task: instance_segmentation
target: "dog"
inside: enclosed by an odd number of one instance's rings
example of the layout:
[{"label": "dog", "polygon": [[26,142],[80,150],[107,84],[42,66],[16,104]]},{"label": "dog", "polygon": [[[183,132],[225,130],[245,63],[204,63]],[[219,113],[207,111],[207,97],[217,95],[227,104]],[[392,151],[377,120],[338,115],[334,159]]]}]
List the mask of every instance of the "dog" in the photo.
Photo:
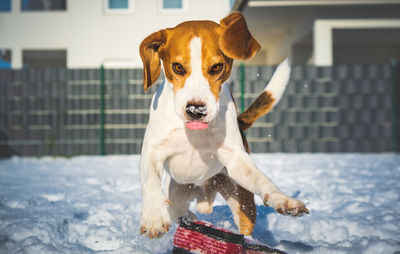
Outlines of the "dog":
[{"label": "dog", "polygon": [[245,19],[240,12],[233,12],[218,23],[210,21],[190,21],[182,23],[173,28],[164,29],[147,36],[140,45],[140,54],[144,68],[143,75],[145,91],[155,83],[163,69],[165,79],[154,95],[151,103],[149,121],[145,133],[139,165],[139,171],[142,193],[141,233],[151,238],[160,237],[168,230],[172,222],[183,216],[195,217],[189,209],[190,202],[196,199],[198,212],[211,213],[214,199],[217,192],[226,200],[233,214],[235,223],[242,234],[250,235],[254,227],[256,216],[254,193],[263,199],[265,205],[273,207],[276,211],[285,215],[300,216],[310,213],[303,202],[292,198],[281,192],[264,174],[259,171],[250,156],[247,142],[243,132],[247,129],[260,117],[268,112],[279,100],[289,79],[290,65],[286,60],[278,68],[266,88],[246,111],[238,116],[235,104],[227,80],[231,74],[233,59],[245,60],[251,58],[261,47],[248,30]]}]

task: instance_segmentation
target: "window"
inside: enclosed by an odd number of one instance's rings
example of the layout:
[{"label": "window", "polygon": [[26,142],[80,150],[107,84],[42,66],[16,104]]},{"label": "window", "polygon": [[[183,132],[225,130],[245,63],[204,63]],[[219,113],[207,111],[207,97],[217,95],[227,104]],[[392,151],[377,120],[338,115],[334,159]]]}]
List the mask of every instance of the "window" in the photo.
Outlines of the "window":
[{"label": "window", "polygon": [[133,0],[103,0],[104,5],[104,9],[105,13],[112,14],[119,14],[128,13],[133,11]]},{"label": "window", "polygon": [[187,7],[187,0],[159,0],[159,4],[161,13],[172,13],[170,14],[178,13],[182,13],[186,11]]},{"label": "window", "polygon": [[109,8],[112,9],[125,9],[129,8],[129,5],[128,0],[108,0],[109,4]]},{"label": "window", "polygon": [[24,11],[65,11],[66,9],[66,0],[21,0],[21,10]]},{"label": "window", "polygon": [[1,49],[0,50],[0,69],[11,69],[11,50]]},{"label": "window", "polygon": [[162,0],[163,4],[162,8],[165,9],[182,9],[183,7],[182,0]]},{"label": "window", "polygon": [[0,0],[0,12],[11,12],[11,0]]},{"label": "window", "polygon": [[26,68],[66,68],[66,50],[23,50],[23,67]]}]

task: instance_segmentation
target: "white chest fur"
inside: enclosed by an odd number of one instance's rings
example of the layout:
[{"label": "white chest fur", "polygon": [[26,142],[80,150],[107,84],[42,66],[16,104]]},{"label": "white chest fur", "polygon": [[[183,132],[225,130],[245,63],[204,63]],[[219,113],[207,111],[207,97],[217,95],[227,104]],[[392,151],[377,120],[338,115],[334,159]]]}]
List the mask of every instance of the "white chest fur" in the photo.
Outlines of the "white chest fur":
[{"label": "white chest fur", "polygon": [[149,123],[145,136],[142,157],[147,155],[152,160],[154,164],[164,167],[175,181],[179,183],[193,183],[200,186],[204,181],[216,174],[223,169],[223,165],[219,160],[218,155],[220,150],[233,145],[237,149],[244,149],[238,128],[236,119],[237,115],[234,103],[231,97],[228,84],[224,84],[221,91],[218,115],[209,124],[209,128],[202,130],[190,130],[186,128],[183,122],[176,114],[174,107],[174,94],[172,90],[172,84],[166,82],[159,88],[152,101]]}]

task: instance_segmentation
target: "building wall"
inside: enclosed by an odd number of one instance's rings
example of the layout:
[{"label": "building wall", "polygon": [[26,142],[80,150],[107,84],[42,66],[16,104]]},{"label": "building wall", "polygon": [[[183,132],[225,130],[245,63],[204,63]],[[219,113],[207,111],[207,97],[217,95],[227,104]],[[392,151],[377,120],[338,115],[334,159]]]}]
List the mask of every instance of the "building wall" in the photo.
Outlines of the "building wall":
[{"label": "building wall", "polygon": [[[313,51],[315,46],[313,40],[315,28],[315,21],[320,20],[347,20],[350,22],[355,21],[360,19],[373,21],[378,20],[400,20],[400,4],[372,4],[370,5],[316,6],[287,6],[265,7],[248,7],[244,10],[244,14],[247,19],[248,24],[253,34],[263,47],[264,65],[274,65],[278,64],[285,58],[290,55],[295,63],[300,64],[314,64],[315,58]],[[330,41],[327,37],[324,42],[328,44],[333,43],[333,56],[334,60],[333,64],[358,63],[389,63],[392,58],[399,60],[400,42],[400,28],[393,29],[388,33],[383,32],[378,30],[387,30],[387,27],[382,27],[373,31],[367,31],[367,36],[359,36],[366,28],[355,28],[344,35],[336,32],[336,28]],[[372,51],[375,57],[369,56],[365,57],[366,54],[371,54]],[[260,57],[254,64],[260,64]]]},{"label": "building wall", "polygon": [[138,48],[142,40],[151,33],[163,28],[175,26],[183,21],[197,19],[209,19],[217,22],[230,12],[229,0],[193,0],[187,1],[187,10],[181,13],[164,14],[160,10],[160,0],[148,0],[144,1],[134,0],[134,9],[132,13],[118,14],[110,14],[105,12],[103,8],[103,1],[93,1],[67,0],[67,11],[21,11],[20,0],[12,0],[12,12],[0,13],[0,49],[12,49],[12,68],[22,68],[22,50],[44,49],[67,50],[67,68],[96,68],[102,64],[118,67],[140,67],[141,63]]}]

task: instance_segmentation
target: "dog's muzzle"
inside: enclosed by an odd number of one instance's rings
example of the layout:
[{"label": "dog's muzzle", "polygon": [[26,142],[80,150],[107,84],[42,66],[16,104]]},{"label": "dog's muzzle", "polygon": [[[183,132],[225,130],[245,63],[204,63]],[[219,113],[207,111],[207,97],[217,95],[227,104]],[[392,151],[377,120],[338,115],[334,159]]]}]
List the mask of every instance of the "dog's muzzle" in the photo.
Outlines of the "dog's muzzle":
[{"label": "dog's muzzle", "polygon": [[194,120],[196,121],[204,119],[207,115],[207,108],[205,104],[188,103],[186,106],[185,110],[187,115],[190,119],[190,120]]},{"label": "dog's muzzle", "polygon": [[204,121],[208,113],[206,104],[201,103],[188,103],[185,108],[186,113],[188,121],[186,122],[186,126],[187,128],[192,130],[207,129],[208,127],[208,123]]}]

